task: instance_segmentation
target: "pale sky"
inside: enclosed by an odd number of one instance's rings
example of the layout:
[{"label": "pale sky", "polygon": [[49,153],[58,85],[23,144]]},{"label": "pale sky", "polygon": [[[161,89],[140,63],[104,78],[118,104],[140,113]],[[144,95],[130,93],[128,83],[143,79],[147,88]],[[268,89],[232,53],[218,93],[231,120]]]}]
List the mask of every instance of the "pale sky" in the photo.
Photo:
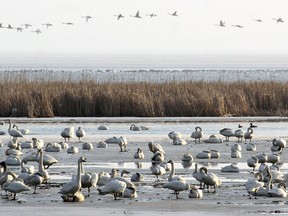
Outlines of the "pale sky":
[{"label": "pale sky", "polygon": [[[118,62],[127,57],[147,56],[147,61],[156,61],[160,58],[169,61],[173,60],[175,56],[191,61],[203,62],[210,61],[222,62],[231,59],[236,61],[240,59],[245,62],[264,63],[271,61],[277,64],[288,62],[288,0],[282,0],[24,0],[1,0],[0,11],[0,21],[5,28],[9,24],[13,27],[18,27],[27,22],[33,26],[18,33],[15,29],[0,28],[0,63],[4,64],[40,62],[55,62],[59,63],[75,61],[92,62],[96,59],[100,58],[107,63],[116,56]],[[132,17],[139,9],[141,19]],[[82,16],[90,15],[92,18],[87,23]],[[221,19],[225,22],[226,27],[217,26]],[[283,18],[283,23],[277,23],[273,18]],[[54,24],[48,29],[41,24],[48,23]],[[156,13],[157,17],[151,18],[145,14]],[[74,25],[68,26],[61,23],[73,21]],[[118,21],[116,15],[121,13],[124,17]],[[174,17],[168,14],[177,11],[178,16]],[[43,32],[37,35],[34,31],[38,28]],[[231,27],[232,25],[240,25],[244,28]],[[264,22],[258,22],[254,20],[259,18]]]}]

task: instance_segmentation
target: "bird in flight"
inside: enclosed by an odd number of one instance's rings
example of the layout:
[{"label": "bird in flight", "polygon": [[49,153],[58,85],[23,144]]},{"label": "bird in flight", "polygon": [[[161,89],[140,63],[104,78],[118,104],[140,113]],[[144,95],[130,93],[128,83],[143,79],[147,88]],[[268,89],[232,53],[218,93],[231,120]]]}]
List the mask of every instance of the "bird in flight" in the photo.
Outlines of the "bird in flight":
[{"label": "bird in flight", "polygon": [[20,26],[24,26],[26,28],[33,26],[30,24],[24,24]]},{"label": "bird in flight", "polygon": [[5,28],[12,29],[16,29],[9,24],[8,27]]},{"label": "bird in flight", "polygon": [[150,16],[150,18],[156,17],[157,15],[153,13],[149,14],[146,14],[146,16]]},{"label": "bird in flight", "polygon": [[33,32],[37,33],[37,35],[40,33],[42,33],[40,29],[36,29],[35,31],[30,31]]},{"label": "bird in flight", "polygon": [[140,14],[138,10],[135,16],[131,15],[131,17],[139,18],[143,18],[140,16]]},{"label": "bird in flight", "polygon": [[275,19],[277,23],[282,22],[283,23],[284,22],[282,18],[281,17],[277,18],[279,19],[273,18],[274,21]]},{"label": "bird in flight", "polygon": [[173,12],[175,13],[169,13],[169,15],[174,16],[178,16],[177,11]]},{"label": "bird in flight", "polygon": [[88,16],[83,16],[81,17],[86,19],[86,22],[90,21],[88,20],[92,18],[91,16],[87,15]]},{"label": "bird in flight", "polygon": [[241,25],[231,25],[234,27],[241,28],[245,28]]},{"label": "bird in flight", "polygon": [[263,22],[262,19],[255,19],[255,21],[259,22]]},{"label": "bird in flight", "polygon": [[124,18],[125,17],[121,14],[117,15],[113,15],[116,16],[117,16],[117,20],[122,19],[120,18]]},{"label": "bird in flight", "polygon": [[41,25],[45,25],[47,28],[47,30],[50,26],[54,26],[50,23],[46,23]]},{"label": "bird in flight", "polygon": [[71,22],[64,22],[61,24],[69,25],[73,25],[73,23]]},{"label": "bird in flight", "polygon": [[218,26],[222,27],[226,27],[225,22],[221,20],[220,20],[219,24],[215,24]]}]

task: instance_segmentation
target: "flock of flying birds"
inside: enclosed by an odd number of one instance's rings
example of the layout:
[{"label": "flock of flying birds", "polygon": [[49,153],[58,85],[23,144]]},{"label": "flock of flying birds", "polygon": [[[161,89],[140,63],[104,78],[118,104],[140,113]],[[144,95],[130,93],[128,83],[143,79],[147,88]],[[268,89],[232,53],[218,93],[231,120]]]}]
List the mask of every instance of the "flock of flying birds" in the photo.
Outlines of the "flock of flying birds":
[{"label": "flock of flying birds", "polygon": [[[16,32],[21,32],[25,29],[32,27],[32,25],[27,23],[26,24],[22,24],[19,26],[15,27],[9,24],[6,26],[4,26],[1,22],[0,24],[0,28],[12,29],[16,29],[18,31]],[[226,22],[222,20],[219,20],[221,21],[217,24],[214,25],[222,27],[227,27]],[[139,10],[138,10],[135,15],[130,15],[130,17],[141,19],[142,17],[140,14]],[[278,18],[274,18],[272,19],[276,21],[276,23],[282,23],[285,21],[280,17]],[[124,15],[120,13],[121,14],[113,15],[117,17],[117,21],[118,20],[125,18],[125,16]],[[92,19],[92,16],[88,15],[84,16],[81,17],[86,20],[87,24],[90,19]],[[31,32],[39,34],[42,33],[41,28],[37,28],[36,30],[31,31]],[[49,23],[43,23],[42,26],[46,26],[47,29],[53,26],[53,24]],[[153,18],[157,16],[157,14],[153,13],[149,13],[151,14],[146,14],[147,17]],[[168,13],[168,15],[175,17],[179,16],[178,15],[177,11],[172,12],[174,13]],[[231,25],[232,27],[243,28],[245,27],[242,25],[237,24],[235,25]],[[62,22],[63,25],[74,25],[74,23],[72,22]],[[255,21],[259,22],[263,22],[262,19],[255,19]]]}]

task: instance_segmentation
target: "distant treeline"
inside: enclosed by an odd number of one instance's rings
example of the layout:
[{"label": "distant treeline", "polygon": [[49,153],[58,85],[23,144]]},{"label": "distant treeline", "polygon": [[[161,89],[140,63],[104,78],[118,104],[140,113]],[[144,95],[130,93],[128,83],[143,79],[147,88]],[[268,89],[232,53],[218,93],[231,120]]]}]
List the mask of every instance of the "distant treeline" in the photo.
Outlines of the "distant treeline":
[{"label": "distant treeline", "polygon": [[288,113],[288,83],[271,81],[263,82],[242,82],[226,83],[218,81],[214,82],[193,81],[155,84],[142,82],[136,83],[96,83],[92,81],[72,82],[68,81],[37,81],[29,82],[24,80],[22,81],[0,81],[0,88],[1,92],[0,103],[0,117],[7,117],[11,116],[18,117],[52,117],[56,116],[67,117],[121,117],[125,116],[144,117],[165,117],[228,116],[286,116]]}]

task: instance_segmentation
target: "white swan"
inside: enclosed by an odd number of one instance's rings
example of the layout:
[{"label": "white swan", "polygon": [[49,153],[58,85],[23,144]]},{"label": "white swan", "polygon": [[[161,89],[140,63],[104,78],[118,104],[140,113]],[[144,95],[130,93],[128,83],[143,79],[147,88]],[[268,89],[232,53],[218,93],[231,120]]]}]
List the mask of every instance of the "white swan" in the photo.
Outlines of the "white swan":
[{"label": "white swan", "polygon": [[33,147],[33,142],[29,141],[22,141],[24,142],[20,142],[20,147],[23,149],[32,149]]},{"label": "white swan", "polygon": [[210,158],[220,158],[220,152],[217,150],[210,150]]},{"label": "white swan", "polygon": [[103,186],[97,189],[99,193],[99,194],[104,195],[109,194],[113,194],[114,198],[114,200],[117,200],[117,196],[118,197],[122,196],[127,186],[125,182],[115,179],[113,180],[112,180]]},{"label": "white swan", "polygon": [[63,195],[60,197],[62,198],[64,202],[83,202],[85,199],[85,197],[81,191],[77,191],[73,196],[69,196]]},{"label": "white swan", "polygon": [[166,188],[174,191],[175,194],[177,199],[179,198],[178,196],[180,192],[185,190],[189,190],[190,188],[189,184],[184,180],[173,180],[168,182],[163,185],[163,188]]},{"label": "white swan", "polygon": [[235,144],[231,145],[231,151],[242,151],[242,148],[240,144]]},{"label": "white swan", "polygon": [[224,128],[220,130],[219,133],[224,136],[225,136],[227,142],[228,140],[229,142],[229,138],[234,136],[235,135],[231,128]]},{"label": "white swan", "polygon": [[61,145],[57,143],[52,143],[50,142],[46,144],[45,149],[46,152],[60,152],[62,149]]},{"label": "white swan", "polygon": [[259,161],[257,162],[262,163],[266,163],[268,160],[268,156],[265,154],[259,154],[255,156],[257,157]]},{"label": "white swan", "polygon": [[117,143],[120,148],[120,152],[124,152],[123,151],[127,152],[127,148],[128,142],[126,138],[121,136],[120,136],[118,140],[118,143]]},{"label": "white swan", "polygon": [[214,134],[212,134],[212,136],[211,134],[209,138],[204,140],[205,143],[221,143],[224,141],[220,138],[219,138]]},{"label": "white swan", "polygon": [[248,143],[246,146],[246,151],[256,151],[256,145],[252,143]]},{"label": "white swan", "polygon": [[141,174],[137,172],[131,176],[131,182],[143,182],[144,180],[144,176]]},{"label": "white swan", "polygon": [[26,173],[33,174],[35,170],[34,166],[32,165],[26,165],[26,166],[23,164],[27,164],[27,161],[23,160],[21,162],[21,173]]},{"label": "white swan", "polygon": [[188,196],[190,198],[203,198],[203,191],[201,189],[197,189],[195,186],[191,186],[193,187],[190,187],[190,190]]},{"label": "white swan", "polygon": [[182,138],[182,134],[174,131],[168,133],[168,137],[173,140],[176,139],[181,139]]},{"label": "white swan", "polygon": [[83,163],[80,163],[81,173],[81,182],[82,188],[88,188],[88,196],[90,196],[90,189],[91,187],[95,187],[97,186],[98,178],[98,174],[96,173],[85,173],[83,166]]},{"label": "white swan", "polygon": [[221,168],[221,172],[226,172],[239,173],[240,171],[239,167],[235,166],[237,165],[231,164],[229,165],[228,165],[224,167]]},{"label": "white swan", "polygon": [[50,23],[45,23],[41,25],[47,26],[46,27],[47,29],[52,26],[54,25]]},{"label": "white swan", "polygon": [[175,138],[177,139],[173,139],[173,145],[187,145],[187,141],[183,139],[179,138]]},{"label": "white swan", "polygon": [[203,178],[205,174],[204,171],[203,167],[202,166],[198,172],[198,163],[195,163],[195,168],[192,175],[193,175],[194,178],[198,181],[200,185],[199,186],[200,189],[203,189],[203,184],[202,186],[203,182]]},{"label": "white swan", "polygon": [[86,22],[88,22],[90,18],[91,20],[92,17],[88,15],[85,16],[82,16],[82,18],[85,18]]},{"label": "white swan", "polygon": [[242,154],[241,151],[231,151],[231,158],[242,158]]},{"label": "white swan", "polygon": [[201,150],[203,151],[196,154],[198,155],[194,156],[199,159],[210,159],[211,155],[210,151],[206,150]]},{"label": "white swan", "polygon": [[18,156],[22,156],[23,154],[23,152],[19,150],[15,149],[9,149],[11,148],[7,149],[5,152],[5,155],[10,156],[8,155]]},{"label": "white swan", "polygon": [[240,142],[242,142],[244,135],[244,131],[241,129],[237,129],[236,131],[235,129],[234,136],[238,138],[238,142],[242,141]]},{"label": "white swan", "polygon": [[181,161],[184,162],[191,162],[191,164],[193,160],[193,156],[191,154],[187,153],[185,153],[182,157]]},{"label": "white swan", "polygon": [[[58,160],[57,160],[53,157],[47,154],[43,154],[43,165],[47,167],[44,168],[47,169],[52,165],[58,163]],[[23,159],[23,160],[30,161],[34,161],[39,162],[40,160],[39,161],[40,156],[40,153],[37,149],[37,153],[33,152],[29,155],[26,155]]]},{"label": "white swan", "polygon": [[174,16],[178,16],[177,11],[172,12],[174,13],[168,13],[169,15]]},{"label": "white swan", "polygon": [[137,198],[137,192],[135,187],[126,187],[125,191],[124,189],[123,197],[126,198],[134,199]]},{"label": "white swan", "polygon": [[205,188],[205,184],[207,187],[209,193],[210,191],[210,186],[213,186],[214,190],[214,193],[216,193],[216,188],[220,187],[222,183],[220,179],[213,173],[208,173],[208,169],[206,167],[202,167],[205,174],[203,176],[203,180],[202,178],[204,186],[203,188]]},{"label": "white swan", "polygon": [[104,141],[99,141],[101,142],[97,143],[97,148],[107,148],[108,146],[106,142]]},{"label": "white swan", "polygon": [[162,146],[160,145],[162,144],[154,143],[152,141],[148,143],[149,150],[153,153],[156,153],[157,151],[161,152],[165,154],[165,152]]},{"label": "white swan", "polygon": [[267,196],[272,197],[283,197],[281,198],[287,197],[286,184],[284,182],[280,182],[277,187],[272,187],[272,189],[271,189],[267,192]]},{"label": "white swan", "polygon": [[171,164],[171,171],[168,177],[168,181],[175,181],[173,180],[185,181],[185,179],[183,177],[175,175],[175,170],[174,161],[172,160],[168,160],[170,161],[166,162]]},{"label": "white swan", "polygon": [[151,159],[152,162],[160,164],[158,163],[160,163],[164,161],[165,157],[163,153],[161,152],[156,152]]},{"label": "white swan", "polygon": [[11,119],[9,119],[9,126],[8,131],[9,135],[15,139],[16,141],[18,137],[23,137],[23,134],[18,130],[11,127],[12,123],[11,124]]},{"label": "white swan", "polygon": [[33,139],[32,137],[33,147],[34,148],[38,148],[39,149],[44,147],[44,143],[43,139],[39,139],[34,137]]},{"label": "white swan", "polygon": [[67,153],[70,154],[78,154],[79,153],[79,149],[78,148],[74,146],[69,146],[71,147],[67,148]]},{"label": "white swan", "polygon": [[38,149],[39,154],[39,158],[38,171],[37,171],[43,178],[43,184],[45,181],[47,187],[48,184],[49,176],[49,175],[48,171],[44,169],[43,156],[43,151],[42,149]]},{"label": "white swan", "polygon": [[259,164],[259,159],[257,157],[253,156],[251,156],[251,157],[247,159],[247,165],[252,168],[253,168],[253,173],[255,170],[255,169]]},{"label": "white swan", "polygon": [[67,196],[71,196],[73,197],[75,193],[79,191],[81,188],[81,164],[84,162],[86,162],[86,157],[85,159],[82,155],[78,160],[77,176],[75,180],[73,179],[69,182],[67,183],[61,188],[59,193],[60,193]]},{"label": "white swan", "polygon": [[191,138],[194,138],[195,139],[195,143],[197,143],[197,139],[199,144],[201,141],[202,136],[203,138],[203,131],[201,127],[197,126],[196,125],[195,130],[193,133],[192,131]]},{"label": "white swan", "polygon": [[267,182],[266,181],[265,186],[261,186],[257,188],[255,188],[255,192],[254,193],[255,197],[258,196],[266,196],[268,195],[268,191],[271,189],[272,185],[272,180],[271,175],[268,171],[268,178],[269,178]]},{"label": "white swan", "polygon": [[255,194],[256,190],[260,187],[263,187],[264,185],[264,181],[263,183],[264,178],[262,173],[256,173],[254,176],[254,178],[248,179],[245,184],[245,188],[249,195],[249,199],[251,199],[251,195],[252,193],[255,197],[256,200],[256,196]]},{"label": "white swan", "polygon": [[29,186],[34,186],[34,190],[33,194],[37,194],[36,193],[37,186],[41,185],[43,183],[44,179],[40,173],[37,172],[33,174],[24,179],[24,183]]},{"label": "white swan", "polygon": [[253,137],[253,130],[250,126],[244,134],[244,139],[246,143],[246,140],[250,140],[250,143]]},{"label": "white swan", "polygon": [[98,130],[109,130],[109,127],[105,125],[100,125],[98,128]]},{"label": "white swan", "polygon": [[92,143],[83,143],[82,148],[84,150],[88,150],[89,151],[93,149],[93,147]]},{"label": "white swan", "polygon": [[64,129],[60,134],[64,139],[66,143],[66,139],[67,139],[69,143],[70,138],[73,138],[74,136],[74,127],[70,127],[68,128],[64,128]]},{"label": "white swan", "polygon": [[274,164],[276,164],[279,160],[280,162],[280,156],[274,153],[270,154],[268,154],[267,157],[267,162]]},{"label": "white swan", "polygon": [[137,152],[134,154],[134,158],[137,159],[144,159],[145,158],[143,150],[141,148],[137,148]]},{"label": "white swan", "polygon": [[156,163],[152,162],[152,167],[151,165],[150,169],[152,173],[152,174],[156,176],[158,181],[159,181],[159,176],[164,175],[166,172],[165,168],[159,165],[160,164],[154,164]]},{"label": "white swan", "polygon": [[79,126],[75,133],[76,135],[77,138],[78,136],[79,142],[81,142],[81,138],[85,136],[86,134],[85,130],[80,127]]},{"label": "white swan", "polygon": [[7,156],[5,160],[4,160],[7,165],[10,166],[20,166],[21,162],[21,160],[18,156],[12,155],[8,155],[10,156]]},{"label": "white swan", "polygon": [[286,146],[286,140],[282,138],[274,138],[272,142],[273,146],[272,144],[271,151],[279,151],[281,153]]}]

